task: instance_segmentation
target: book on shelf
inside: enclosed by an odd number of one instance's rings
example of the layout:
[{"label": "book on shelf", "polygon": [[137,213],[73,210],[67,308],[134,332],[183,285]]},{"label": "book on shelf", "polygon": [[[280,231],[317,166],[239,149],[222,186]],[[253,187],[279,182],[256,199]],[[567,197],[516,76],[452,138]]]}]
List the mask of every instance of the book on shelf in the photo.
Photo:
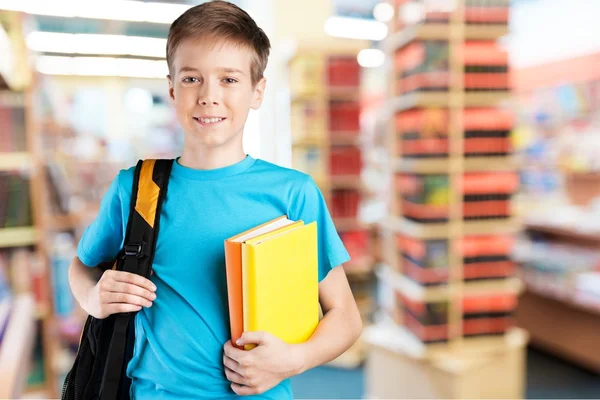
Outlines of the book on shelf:
[{"label": "book on shelf", "polygon": [[0,173],[0,228],[6,228],[27,226],[31,226],[32,222],[29,181],[29,177],[17,172],[4,171]]},{"label": "book on shelf", "polygon": [[7,92],[3,92],[0,96],[0,126],[3,126],[0,130],[0,153],[5,152],[22,152],[27,150],[25,123],[25,110],[21,94]]}]

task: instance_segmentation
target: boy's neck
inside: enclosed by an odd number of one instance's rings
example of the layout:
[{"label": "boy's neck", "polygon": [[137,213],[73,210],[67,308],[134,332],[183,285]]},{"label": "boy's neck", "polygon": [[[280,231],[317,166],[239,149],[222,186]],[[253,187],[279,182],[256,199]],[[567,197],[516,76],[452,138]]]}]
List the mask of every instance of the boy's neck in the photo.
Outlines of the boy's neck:
[{"label": "boy's neck", "polygon": [[208,148],[201,146],[194,148],[184,147],[182,155],[179,159],[179,164],[189,168],[201,170],[209,170],[226,167],[237,163],[243,160],[246,156],[241,146],[233,150],[225,146],[212,148]]}]

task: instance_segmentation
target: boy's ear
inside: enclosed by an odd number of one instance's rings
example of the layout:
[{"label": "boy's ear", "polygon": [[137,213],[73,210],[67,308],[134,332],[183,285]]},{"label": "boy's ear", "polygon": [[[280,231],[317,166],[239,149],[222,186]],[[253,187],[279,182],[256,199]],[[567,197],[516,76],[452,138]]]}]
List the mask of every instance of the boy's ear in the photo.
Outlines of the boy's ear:
[{"label": "boy's ear", "polygon": [[172,79],[170,75],[167,75],[167,77],[169,84],[169,97],[172,99],[170,100],[174,100],[174,88]]},{"label": "boy's ear", "polygon": [[251,104],[251,108],[255,110],[259,109],[262,103],[264,97],[264,93],[266,86],[266,78],[263,77],[257,84],[254,90],[253,97]]}]

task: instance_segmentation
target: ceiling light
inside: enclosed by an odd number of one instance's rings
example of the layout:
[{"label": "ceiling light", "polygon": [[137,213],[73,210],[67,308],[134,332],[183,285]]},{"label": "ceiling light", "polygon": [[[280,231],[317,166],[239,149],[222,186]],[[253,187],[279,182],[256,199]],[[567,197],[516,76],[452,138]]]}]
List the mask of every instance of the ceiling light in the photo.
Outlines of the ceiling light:
[{"label": "ceiling light", "polygon": [[38,71],[43,74],[52,75],[104,76],[148,78],[159,78],[164,79],[168,74],[167,63],[163,60],[149,60],[125,58],[97,57],[74,57],[52,56],[41,56],[37,58],[36,66]]},{"label": "ceiling light", "polygon": [[383,65],[385,60],[385,54],[382,50],[376,49],[363,49],[358,53],[357,58],[359,65],[365,68],[372,68],[379,67]]},{"label": "ceiling light", "polygon": [[123,0],[111,0],[95,1],[73,0],[0,0],[0,10],[9,10],[23,12],[28,14],[64,17],[74,17],[96,19],[148,22],[170,24],[193,5],[159,3]]},{"label": "ceiling light", "polygon": [[377,21],[366,19],[333,16],[327,19],[324,29],[327,34],[331,36],[343,38],[378,41],[383,39],[387,36],[388,28],[384,23]]},{"label": "ceiling light", "polygon": [[394,7],[389,3],[385,2],[381,2],[376,4],[373,11],[373,15],[376,20],[382,22],[388,22],[393,19],[394,13]]},{"label": "ceiling light", "polygon": [[84,54],[107,55],[127,55],[145,57],[165,58],[166,52],[166,39],[117,35],[91,34],[74,34],[50,32],[41,32],[37,31],[29,34],[26,40],[28,48],[34,51],[45,53]]},{"label": "ceiling light", "polygon": [[412,2],[408,2],[401,7],[400,11],[401,19],[404,23],[409,24],[416,24],[422,22],[425,18],[426,11],[424,6],[422,3]]}]

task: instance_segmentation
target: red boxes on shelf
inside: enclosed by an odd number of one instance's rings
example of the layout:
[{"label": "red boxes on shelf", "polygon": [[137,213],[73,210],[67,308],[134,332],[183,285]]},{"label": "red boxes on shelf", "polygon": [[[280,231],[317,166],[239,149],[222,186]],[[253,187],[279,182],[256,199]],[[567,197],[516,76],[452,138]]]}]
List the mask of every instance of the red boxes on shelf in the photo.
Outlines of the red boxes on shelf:
[{"label": "red boxes on shelf", "polygon": [[358,132],[360,129],[360,104],[356,102],[350,102],[335,101],[330,102],[329,111],[329,130],[333,133],[343,131],[347,131]]},{"label": "red boxes on shelf", "polygon": [[359,148],[352,146],[337,146],[330,149],[330,176],[351,175],[358,175],[361,173],[362,165],[361,153]]},{"label": "red boxes on shelf", "polygon": [[[519,179],[517,174],[512,172],[496,172],[492,173],[465,173],[462,184],[464,193],[463,202],[463,216],[464,220],[485,219],[497,219],[508,218],[512,215],[510,201],[512,196],[518,189]],[[449,206],[451,189],[448,175],[431,175],[397,174],[397,187],[404,217],[418,222],[431,223],[447,222],[449,217]]]},{"label": "red boxes on shelf", "polygon": [[[515,325],[513,314],[517,304],[517,294],[487,294],[483,295],[464,297],[462,301],[462,331],[465,338],[478,336],[503,334],[509,329]],[[431,302],[417,301],[397,293],[398,300],[403,308],[403,315],[406,327],[418,338],[425,343],[446,342],[449,338],[449,330],[448,319],[449,305],[448,301]]]},{"label": "red boxes on shelf", "polygon": [[[493,235],[465,237],[460,243],[459,251],[463,258],[463,277],[465,282],[507,278],[514,276],[516,269],[516,264],[512,261],[510,256],[514,245],[514,238],[510,236]],[[449,263],[448,240],[421,240],[398,235],[396,239],[399,255],[402,259],[402,271],[405,276],[423,286],[443,285],[448,283],[449,273]]]},{"label": "red boxes on shelf", "polygon": [[[426,158],[447,157],[449,152],[448,127],[448,109],[412,109],[396,114],[396,126],[398,153],[407,158]],[[470,108],[464,110],[463,116],[464,138],[464,153],[465,157],[488,156],[504,156],[512,153],[512,146],[510,135],[514,122],[513,114],[508,110],[497,108]]]},{"label": "red boxes on shelf", "polygon": [[331,87],[358,87],[360,83],[360,67],[357,61],[356,57],[330,57],[328,61],[327,70],[328,85]]}]

